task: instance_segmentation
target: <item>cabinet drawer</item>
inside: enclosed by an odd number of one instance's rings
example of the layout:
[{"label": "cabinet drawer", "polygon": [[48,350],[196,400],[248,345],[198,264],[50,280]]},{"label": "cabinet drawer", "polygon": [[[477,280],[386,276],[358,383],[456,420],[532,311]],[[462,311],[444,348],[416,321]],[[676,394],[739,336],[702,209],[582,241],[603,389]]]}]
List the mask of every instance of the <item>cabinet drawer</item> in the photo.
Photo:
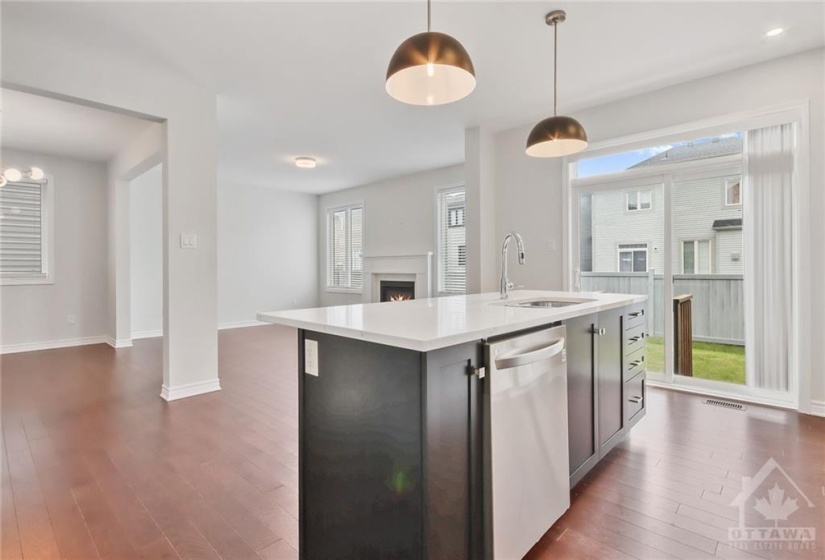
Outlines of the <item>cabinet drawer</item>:
[{"label": "cabinet drawer", "polygon": [[646,375],[642,374],[637,376],[630,381],[625,383],[624,392],[624,413],[625,423],[627,423],[643,410],[646,396]]},{"label": "cabinet drawer", "polygon": [[646,371],[646,351],[643,349],[630,355],[626,355],[623,371],[623,381],[629,381],[637,376],[638,374]]},{"label": "cabinet drawer", "polygon": [[624,335],[624,354],[627,355],[635,352],[645,347],[646,337],[647,337],[646,326],[644,323],[635,327],[625,330]]},{"label": "cabinet drawer", "polygon": [[643,305],[636,308],[631,308],[624,316],[624,329],[627,330],[646,324],[646,310]]}]

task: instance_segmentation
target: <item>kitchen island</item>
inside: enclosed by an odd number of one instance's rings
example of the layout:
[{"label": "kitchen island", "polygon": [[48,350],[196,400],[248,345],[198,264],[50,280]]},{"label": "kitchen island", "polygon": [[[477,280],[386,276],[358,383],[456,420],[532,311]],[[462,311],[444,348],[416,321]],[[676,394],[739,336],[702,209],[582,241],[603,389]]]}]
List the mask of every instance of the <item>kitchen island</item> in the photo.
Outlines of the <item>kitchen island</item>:
[{"label": "kitchen island", "polygon": [[[357,558],[511,558],[504,550],[527,550],[505,547],[503,499],[493,503],[496,487],[507,486],[500,473],[508,466],[503,447],[512,444],[516,453],[530,449],[532,438],[544,438],[551,429],[562,430],[562,439],[546,439],[547,478],[562,477],[564,492],[546,512],[538,536],[569,506],[569,490],[643,417],[647,326],[646,297],[620,294],[518,291],[502,302],[496,293],[265,313],[258,314],[259,320],[299,328],[299,483],[300,557],[307,559]],[[513,436],[502,439],[501,424],[496,424],[496,380],[499,375],[491,349],[510,340],[528,341],[518,355],[508,349],[507,368],[530,354],[565,367],[566,373],[544,388],[566,393],[559,402],[537,401],[535,365],[522,366],[517,388],[504,388],[523,400],[527,421],[519,425],[511,405],[508,422]],[[542,333],[552,333],[553,343],[536,345]],[[555,411],[559,418],[551,427],[542,418]],[[530,467],[541,474],[543,463]]]}]

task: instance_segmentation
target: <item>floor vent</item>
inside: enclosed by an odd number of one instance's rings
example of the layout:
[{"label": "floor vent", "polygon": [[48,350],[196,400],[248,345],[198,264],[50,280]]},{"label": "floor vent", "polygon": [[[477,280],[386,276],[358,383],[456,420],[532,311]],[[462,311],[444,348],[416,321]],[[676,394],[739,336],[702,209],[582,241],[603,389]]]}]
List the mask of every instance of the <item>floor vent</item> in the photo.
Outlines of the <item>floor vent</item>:
[{"label": "floor vent", "polygon": [[744,411],[747,409],[744,405],[737,403],[719,400],[713,399],[706,399],[702,404],[706,404],[725,408],[735,410]]}]

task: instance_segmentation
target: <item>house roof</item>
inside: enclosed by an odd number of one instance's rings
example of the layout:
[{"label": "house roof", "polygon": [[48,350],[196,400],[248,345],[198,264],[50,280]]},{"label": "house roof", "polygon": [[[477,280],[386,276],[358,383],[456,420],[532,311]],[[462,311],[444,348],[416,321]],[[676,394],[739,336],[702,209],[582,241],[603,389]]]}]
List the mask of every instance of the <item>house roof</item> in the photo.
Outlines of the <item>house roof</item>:
[{"label": "house roof", "polygon": [[723,230],[742,229],[742,225],[743,221],[742,218],[735,218],[731,219],[720,219],[714,220],[712,227],[713,230]]},{"label": "house roof", "polygon": [[691,142],[678,145],[631,166],[629,169],[705,159],[741,153],[742,149],[742,138],[734,136],[735,137],[719,138],[702,142]]}]

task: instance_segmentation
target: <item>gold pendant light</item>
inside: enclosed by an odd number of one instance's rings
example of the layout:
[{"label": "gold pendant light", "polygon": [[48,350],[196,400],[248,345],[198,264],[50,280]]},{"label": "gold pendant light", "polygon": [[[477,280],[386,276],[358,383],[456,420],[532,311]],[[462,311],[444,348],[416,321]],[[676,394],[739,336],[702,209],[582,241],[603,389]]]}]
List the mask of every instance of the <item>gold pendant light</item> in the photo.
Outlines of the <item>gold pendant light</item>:
[{"label": "gold pendant light", "polygon": [[554,116],[547,118],[535,125],[528,137],[526,148],[527,155],[535,157],[560,157],[576,153],[585,149],[588,144],[587,135],[582,125],[574,118],[557,115],[557,103],[558,99],[557,90],[558,31],[558,24],[564,22],[566,18],[566,13],[560,9],[547,14],[545,18],[547,25],[552,25],[554,29]]},{"label": "gold pendant light", "polygon": [[430,0],[427,0],[427,32],[417,34],[404,41],[396,50],[389,64],[386,76],[386,90],[390,96],[401,102],[416,105],[439,105],[453,102],[464,98],[474,90],[476,83],[473,64],[469,55],[459,41],[449,35],[431,31],[431,11]]}]

